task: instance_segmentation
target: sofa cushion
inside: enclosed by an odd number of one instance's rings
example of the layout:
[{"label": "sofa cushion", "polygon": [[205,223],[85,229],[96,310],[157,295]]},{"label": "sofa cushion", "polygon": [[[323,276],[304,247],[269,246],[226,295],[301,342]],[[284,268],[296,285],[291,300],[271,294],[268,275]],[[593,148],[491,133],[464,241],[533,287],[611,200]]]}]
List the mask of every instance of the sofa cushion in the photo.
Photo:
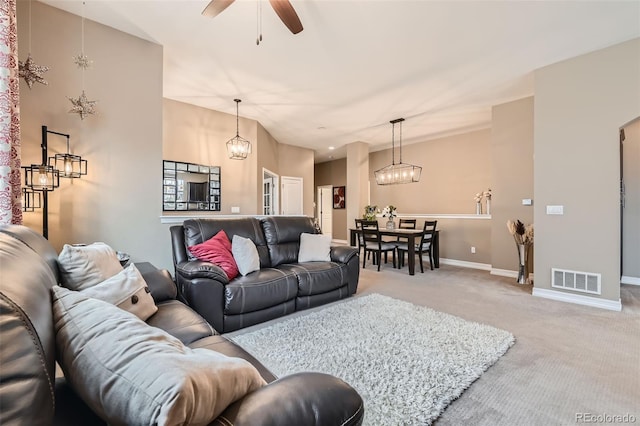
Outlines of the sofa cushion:
[{"label": "sofa cushion", "polygon": [[237,278],[225,286],[225,306],[224,313],[227,315],[240,314],[259,310],[274,306],[283,303],[296,297],[298,289],[298,281],[295,274],[291,272],[272,268],[264,268],[246,276]]},{"label": "sofa cushion", "polygon": [[150,325],[162,329],[178,339],[185,344],[189,344],[199,339],[216,334],[210,325],[201,316],[186,305],[179,301],[175,300],[169,300],[158,304],[158,311],[145,322]]},{"label": "sofa cushion", "polygon": [[298,261],[298,257],[300,246],[300,236],[302,232],[312,234],[316,233],[312,218],[301,216],[273,216],[265,218],[261,221],[272,267],[286,263],[294,263]]},{"label": "sofa cushion", "polygon": [[212,336],[200,339],[190,344],[189,347],[193,349],[198,348],[203,348],[221,353],[227,356],[241,358],[248,361],[259,371],[261,375],[268,383],[272,382],[277,379],[270,371],[253,356],[241,347],[226,337],[221,335]]},{"label": "sofa cushion", "polygon": [[229,280],[231,280],[237,276],[239,272],[231,250],[231,243],[224,230],[221,230],[208,240],[202,243],[188,247],[189,252],[201,260],[210,262],[219,266],[224,270]]},{"label": "sofa cushion", "polygon": [[255,245],[251,239],[245,238],[238,235],[234,235],[232,243],[232,253],[238,268],[239,273],[243,276],[260,269],[260,261],[257,249]]},{"label": "sofa cushion", "polygon": [[204,349],[190,349],[162,330],[149,326],[131,314],[99,300],[86,298],[81,294],[56,286],[53,290],[53,312],[59,361],[67,379],[78,394],[98,415],[110,424],[207,424],[215,419],[228,405],[266,383],[258,371],[247,361]]},{"label": "sofa cushion", "polygon": [[117,257],[115,250],[106,244],[101,242],[97,242],[87,245],[73,245],[65,244],[61,252],[58,257],[58,265],[60,270],[61,280],[65,287],[78,291],[90,287],[103,281],[113,276],[123,269]]},{"label": "sofa cushion", "polygon": [[298,282],[298,296],[307,296],[324,293],[334,290],[347,284],[347,265],[333,262],[307,262],[301,263],[280,265],[277,269],[296,275]]},{"label": "sofa cushion", "polygon": [[150,291],[145,281],[135,265],[132,264],[115,275],[102,282],[80,291],[83,295],[110,303],[118,307],[134,314],[144,321],[152,315],[158,310],[150,293]]},{"label": "sofa cushion", "polygon": [[329,235],[316,234],[302,233],[300,236],[300,246],[298,258],[298,262],[300,263],[312,261],[331,261],[330,254],[331,236]]}]

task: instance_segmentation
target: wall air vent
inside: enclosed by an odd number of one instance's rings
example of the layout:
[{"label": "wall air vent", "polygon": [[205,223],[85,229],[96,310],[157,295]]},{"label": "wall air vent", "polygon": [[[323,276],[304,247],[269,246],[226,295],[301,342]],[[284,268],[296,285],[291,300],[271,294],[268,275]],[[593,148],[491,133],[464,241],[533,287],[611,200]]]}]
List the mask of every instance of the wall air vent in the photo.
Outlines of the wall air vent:
[{"label": "wall air vent", "polygon": [[576,271],[562,269],[552,268],[552,280],[551,285],[555,288],[559,288],[567,290],[592,294],[601,294],[601,274]]}]

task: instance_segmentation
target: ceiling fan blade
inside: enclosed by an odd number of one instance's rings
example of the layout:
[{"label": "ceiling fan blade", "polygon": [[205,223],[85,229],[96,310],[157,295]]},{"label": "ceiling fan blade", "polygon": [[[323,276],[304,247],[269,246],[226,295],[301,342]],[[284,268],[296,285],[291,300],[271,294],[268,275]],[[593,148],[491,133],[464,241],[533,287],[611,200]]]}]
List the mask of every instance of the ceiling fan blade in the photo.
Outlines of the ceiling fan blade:
[{"label": "ceiling fan blade", "polygon": [[230,5],[236,0],[211,0],[209,4],[205,8],[202,12],[202,15],[212,18],[216,16],[226,9]]},{"label": "ceiling fan blade", "polygon": [[269,0],[271,5],[279,17],[282,21],[293,34],[297,34],[303,30],[303,27],[299,18],[296,12],[291,4],[288,0]]}]

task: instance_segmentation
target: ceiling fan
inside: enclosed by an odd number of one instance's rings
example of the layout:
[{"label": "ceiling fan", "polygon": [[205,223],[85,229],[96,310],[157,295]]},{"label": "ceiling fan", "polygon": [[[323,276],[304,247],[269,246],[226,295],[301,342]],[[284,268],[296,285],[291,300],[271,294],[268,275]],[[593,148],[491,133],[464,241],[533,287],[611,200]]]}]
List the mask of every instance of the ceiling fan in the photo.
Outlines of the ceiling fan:
[{"label": "ceiling fan", "polygon": [[[297,14],[289,0],[269,0],[272,7],[281,20],[285,25],[293,34],[297,34],[303,30],[303,27]],[[213,18],[219,14],[232,4],[236,0],[211,0],[202,13],[202,15]]]}]

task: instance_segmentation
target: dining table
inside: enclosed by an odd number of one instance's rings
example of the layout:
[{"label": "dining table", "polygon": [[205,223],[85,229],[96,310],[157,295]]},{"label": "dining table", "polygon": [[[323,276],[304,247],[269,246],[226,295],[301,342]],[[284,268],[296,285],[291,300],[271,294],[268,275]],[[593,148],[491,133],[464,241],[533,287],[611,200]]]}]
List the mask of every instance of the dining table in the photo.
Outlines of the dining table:
[{"label": "dining table", "polygon": [[[415,275],[415,246],[418,244],[423,233],[423,229],[410,229],[396,228],[392,229],[384,228],[380,228],[378,231],[382,237],[388,236],[401,238],[407,240],[408,250],[408,269],[410,275]],[[439,230],[436,230],[434,237],[432,249],[433,253],[434,268],[439,268]],[[357,245],[357,236],[362,230],[355,228],[350,228],[350,245],[356,247]]]}]

